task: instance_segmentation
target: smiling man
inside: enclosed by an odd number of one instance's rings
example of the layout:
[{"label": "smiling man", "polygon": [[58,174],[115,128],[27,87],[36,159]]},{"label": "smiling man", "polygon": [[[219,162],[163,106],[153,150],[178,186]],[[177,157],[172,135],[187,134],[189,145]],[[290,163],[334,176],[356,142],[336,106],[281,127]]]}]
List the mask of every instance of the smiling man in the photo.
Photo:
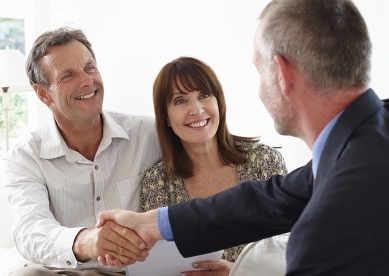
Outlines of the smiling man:
[{"label": "smiling man", "polygon": [[[114,223],[99,229],[94,227],[99,212],[109,208],[121,208],[140,212],[139,187],[145,171],[150,165],[160,159],[160,150],[153,119],[149,118],[106,111],[102,110],[104,91],[103,83],[90,42],[81,30],[66,28],[60,28],[43,34],[37,38],[27,59],[26,69],[31,85],[41,101],[50,108],[52,114],[41,128],[32,132],[30,136],[7,154],[4,160],[5,166],[4,192],[7,196],[15,221],[12,229],[14,242],[21,254],[32,263],[10,275],[89,275],[124,275],[124,269],[104,267],[94,260],[100,255],[113,254],[126,263],[131,259],[142,259],[141,251],[143,241],[132,231]],[[129,242],[130,237],[134,244]]]}]

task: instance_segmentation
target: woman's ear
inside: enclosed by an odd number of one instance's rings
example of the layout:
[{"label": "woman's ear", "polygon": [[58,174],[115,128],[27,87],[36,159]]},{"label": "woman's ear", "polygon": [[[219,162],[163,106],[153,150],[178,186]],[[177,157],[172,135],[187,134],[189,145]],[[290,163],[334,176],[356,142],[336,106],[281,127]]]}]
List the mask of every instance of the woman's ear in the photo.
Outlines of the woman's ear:
[{"label": "woman's ear", "polygon": [[279,55],[275,55],[274,58],[275,70],[276,80],[278,83],[281,90],[281,91],[285,97],[288,97],[290,94],[292,86],[292,79],[291,64],[283,57]]},{"label": "woman's ear", "polygon": [[52,103],[52,102],[49,91],[48,91],[41,85],[36,83],[32,86],[38,97],[43,103],[49,107]]}]

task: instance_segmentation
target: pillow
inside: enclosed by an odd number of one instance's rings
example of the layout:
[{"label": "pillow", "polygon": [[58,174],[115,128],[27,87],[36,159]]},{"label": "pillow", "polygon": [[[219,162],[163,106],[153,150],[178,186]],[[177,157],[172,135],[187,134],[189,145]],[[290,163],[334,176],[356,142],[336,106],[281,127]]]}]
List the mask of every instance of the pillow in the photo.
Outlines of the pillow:
[{"label": "pillow", "polygon": [[289,233],[280,235],[248,244],[243,250],[236,261],[228,276],[284,276],[286,272],[286,248],[289,236]]}]

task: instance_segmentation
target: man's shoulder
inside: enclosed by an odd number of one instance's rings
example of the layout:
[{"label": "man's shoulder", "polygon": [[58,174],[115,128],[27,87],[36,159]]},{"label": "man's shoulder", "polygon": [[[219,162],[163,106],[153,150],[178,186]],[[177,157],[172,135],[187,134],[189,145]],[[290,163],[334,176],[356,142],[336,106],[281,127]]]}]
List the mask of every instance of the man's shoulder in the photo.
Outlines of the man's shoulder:
[{"label": "man's shoulder", "polygon": [[21,139],[5,154],[4,159],[13,160],[25,159],[28,156],[32,156],[39,157],[40,155],[42,144],[42,136],[43,130],[44,129],[40,128],[35,130],[30,133],[25,137]]}]

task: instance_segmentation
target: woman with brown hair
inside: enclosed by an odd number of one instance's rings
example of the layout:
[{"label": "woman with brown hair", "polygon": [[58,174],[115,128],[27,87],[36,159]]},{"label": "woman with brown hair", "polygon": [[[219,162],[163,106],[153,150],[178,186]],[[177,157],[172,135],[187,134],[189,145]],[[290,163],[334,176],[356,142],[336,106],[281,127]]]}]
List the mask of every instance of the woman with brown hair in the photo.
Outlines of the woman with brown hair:
[{"label": "woman with brown hair", "polygon": [[[266,179],[275,174],[286,174],[287,172],[283,158],[279,152],[269,146],[259,143],[259,139],[236,136],[229,133],[226,122],[226,105],[222,87],[214,71],[205,63],[197,59],[189,57],[180,57],[165,65],[161,70],[155,80],[153,90],[153,97],[157,131],[162,151],[162,161],[153,164],[146,173],[141,186],[141,207],[146,211],[199,197],[204,198],[234,186],[239,182],[252,179]],[[233,264],[245,245],[226,249],[221,260],[217,262],[199,262],[193,267],[219,271],[220,275],[227,275]],[[195,275],[193,271],[181,275]]]}]

